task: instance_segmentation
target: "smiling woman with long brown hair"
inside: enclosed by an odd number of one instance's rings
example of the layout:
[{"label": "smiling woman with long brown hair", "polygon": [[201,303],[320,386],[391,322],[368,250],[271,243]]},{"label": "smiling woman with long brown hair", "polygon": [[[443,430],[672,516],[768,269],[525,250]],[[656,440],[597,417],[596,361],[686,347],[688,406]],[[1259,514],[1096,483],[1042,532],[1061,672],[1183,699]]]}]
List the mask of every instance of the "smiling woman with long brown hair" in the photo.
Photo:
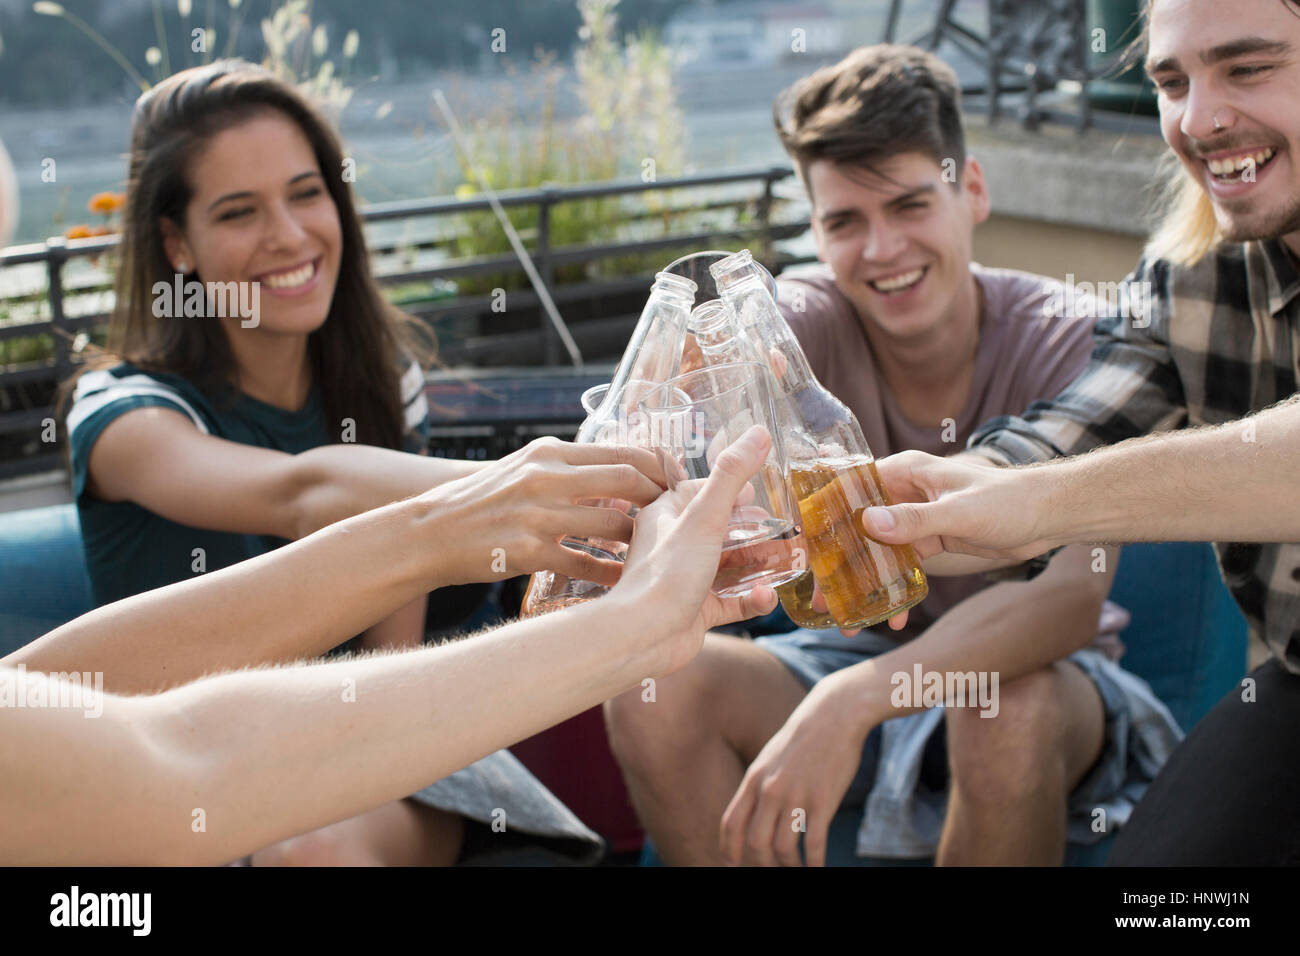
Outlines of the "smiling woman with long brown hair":
[{"label": "smiling woman with long brown hair", "polygon": [[[68,434],[75,495],[97,605],[240,562],[355,514],[460,478],[478,476],[464,492],[482,499],[472,522],[447,522],[448,549],[461,549],[469,580],[486,581],[545,568],[612,583],[618,570],[559,545],[565,533],[628,538],[632,522],[621,511],[577,504],[598,499],[652,500],[660,491],[653,461],[629,451],[539,442],[492,467],[420,456],[427,439],[422,370],[412,359],[401,315],[382,298],[370,270],[361,224],[343,170],[342,150],[327,123],[297,91],[268,72],[240,61],[223,61],[178,73],[141,96],[134,111],[123,241],[107,352],[69,385]],[[556,838],[590,856],[600,841],[504,752],[415,796],[272,849],[262,857],[273,862],[451,863],[461,855],[466,815],[488,825],[494,808],[511,806],[511,831]],[[423,597],[365,632],[362,648],[416,645],[423,635]],[[198,309],[172,301],[171,289],[205,287]],[[299,646],[283,648],[290,660],[314,645],[305,633]],[[219,287],[238,293],[227,300],[211,295]],[[233,662],[242,635],[231,634]],[[254,308],[231,311],[231,300]]]}]

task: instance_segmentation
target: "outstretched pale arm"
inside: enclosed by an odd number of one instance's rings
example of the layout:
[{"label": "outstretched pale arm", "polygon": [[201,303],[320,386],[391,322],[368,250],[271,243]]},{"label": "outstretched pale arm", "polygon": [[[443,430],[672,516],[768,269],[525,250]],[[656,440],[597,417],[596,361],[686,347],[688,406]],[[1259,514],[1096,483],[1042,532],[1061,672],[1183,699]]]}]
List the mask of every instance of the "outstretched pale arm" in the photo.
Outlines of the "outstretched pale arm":
[{"label": "outstretched pale arm", "polygon": [[[722,456],[707,482],[688,483],[641,511],[621,582],[600,601],[505,627],[452,645],[330,663],[217,675],[155,696],[106,696],[95,720],[72,708],[10,709],[0,714],[0,859],[7,864],[218,863],[404,796],[486,755],[654,677],[682,666],[697,653],[707,628],[769,611],[776,601],[770,589],[722,602],[709,593],[732,504],[771,446],[758,429]],[[215,636],[238,627],[277,628],[331,588],[304,580],[302,571],[333,586],[339,633],[354,632],[360,619],[382,615],[427,587],[428,503],[420,498],[351,519],[274,554],[108,608],[119,636],[135,627],[157,628],[170,616],[178,628],[208,627]],[[0,670],[0,679],[35,681],[57,691],[58,678]]]},{"label": "outstretched pale arm", "polygon": [[1024,468],[1001,468],[948,460],[909,451],[879,462],[879,471],[895,501],[909,502],[863,512],[866,531],[881,540],[895,543],[914,542],[927,557],[941,550],[1025,559],[1061,544],[1180,540],[1282,542],[1300,540],[1300,500],[1294,492],[1300,468],[1300,400],[1296,397],[1241,421],[1135,439],[1077,457]]},{"label": "outstretched pale arm", "polygon": [[644,450],[540,440],[471,476],[448,482],[396,507],[373,511],[317,532],[309,549],[301,541],[224,570],[103,607],[60,628],[6,658],[5,663],[45,671],[100,671],[109,689],[126,692],[152,691],[183,683],[214,671],[315,657],[355,635],[437,587],[502,578],[546,568],[606,584],[615,584],[621,565],[598,561],[559,544],[564,533],[627,540],[633,522],[618,509],[583,505],[583,501],[622,497],[644,506],[659,495],[660,487],[637,468],[657,469],[655,457]]}]

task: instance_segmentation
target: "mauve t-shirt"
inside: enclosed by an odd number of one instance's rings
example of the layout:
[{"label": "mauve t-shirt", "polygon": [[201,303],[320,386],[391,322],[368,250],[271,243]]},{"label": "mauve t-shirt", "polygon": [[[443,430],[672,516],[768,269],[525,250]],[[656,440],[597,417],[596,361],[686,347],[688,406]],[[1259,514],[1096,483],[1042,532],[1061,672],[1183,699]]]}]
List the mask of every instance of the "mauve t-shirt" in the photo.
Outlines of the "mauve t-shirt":
[{"label": "mauve t-shirt", "polygon": [[[819,380],[855,413],[873,454],[879,458],[912,448],[943,457],[961,451],[975,428],[993,417],[1021,414],[1035,400],[1053,398],[1084,370],[1092,348],[1093,318],[1062,314],[1047,305],[1050,298],[1065,293],[1061,282],[1015,270],[989,269],[972,263],[971,270],[984,293],[985,311],[978,342],[973,379],[967,402],[949,431],[933,426],[917,426],[905,417],[878,370],[872,349],[852,303],[835,287],[831,268],[820,263],[788,269],[778,279],[779,305]],[[982,575],[929,578],[930,596],[910,613],[908,625],[900,632],[881,631],[902,641],[917,636],[952,607],[990,584]]]}]

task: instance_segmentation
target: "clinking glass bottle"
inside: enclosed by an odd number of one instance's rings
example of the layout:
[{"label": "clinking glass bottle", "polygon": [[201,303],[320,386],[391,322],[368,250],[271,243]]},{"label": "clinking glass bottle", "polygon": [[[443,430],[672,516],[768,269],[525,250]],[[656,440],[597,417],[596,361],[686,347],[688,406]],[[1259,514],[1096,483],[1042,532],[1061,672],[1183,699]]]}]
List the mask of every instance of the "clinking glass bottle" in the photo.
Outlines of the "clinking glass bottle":
[{"label": "clinking glass bottle", "polygon": [[[755,269],[748,249],[710,266],[720,295],[754,352],[765,354],[786,399],[782,425],[792,491],[798,506],[811,574],[777,589],[788,615],[803,626],[869,627],[919,603],[929,591],[925,576],[913,547],[882,544],[867,536],[861,522],[864,508],[892,503],[884,492],[868,445],[854,414],[816,379],[803,352]],[[823,591],[832,620],[828,621],[811,608],[813,578]],[[706,357],[709,335],[694,329]]]},{"label": "clinking glass bottle", "polygon": [[[636,421],[637,405],[648,390],[678,375],[688,319],[697,289],[696,283],[678,275],[662,272],[657,274],[647,302],[601,403],[581,424],[574,442],[598,444],[648,444]],[[523,600],[521,614],[534,615],[590,600],[607,592],[607,587],[551,571],[540,571],[533,574]],[[626,551],[625,543],[567,537],[561,544],[602,559],[622,560]],[[610,507],[611,502],[598,501],[593,504]]]},{"label": "clinking glass bottle", "polygon": [[[761,343],[742,331],[738,317],[724,300],[714,299],[697,306],[691,315],[684,361],[704,366],[736,362],[766,362],[773,371],[774,380],[788,368],[784,352],[776,351],[764,356]],[[793,547],[805,573],[793,581],[775,588],[788,616],[801,627],[822,629],[838,627],[835,619],[828,613],[815,611],[812,607],[814,577],[807,565],[808,547],[802,533],[802,519],[799,535]],[[778,388],[774,396],[779,427],[783,436],[798,437],[803,429],[797,409],[784,389]],[[811,447],[805,444],[794,453],[798,460],[808,459]]]}]

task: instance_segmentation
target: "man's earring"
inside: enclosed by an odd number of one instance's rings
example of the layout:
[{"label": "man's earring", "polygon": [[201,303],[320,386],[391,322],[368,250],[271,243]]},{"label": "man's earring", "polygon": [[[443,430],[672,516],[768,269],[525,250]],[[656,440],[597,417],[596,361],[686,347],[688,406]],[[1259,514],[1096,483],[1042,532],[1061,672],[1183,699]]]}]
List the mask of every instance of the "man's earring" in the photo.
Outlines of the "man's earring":
[{"label": "man's earring", "polygon": [[176,263],[176,268],[179,273],[183,274],[189,272],[189,264],[184,261],[180,261]]}]

